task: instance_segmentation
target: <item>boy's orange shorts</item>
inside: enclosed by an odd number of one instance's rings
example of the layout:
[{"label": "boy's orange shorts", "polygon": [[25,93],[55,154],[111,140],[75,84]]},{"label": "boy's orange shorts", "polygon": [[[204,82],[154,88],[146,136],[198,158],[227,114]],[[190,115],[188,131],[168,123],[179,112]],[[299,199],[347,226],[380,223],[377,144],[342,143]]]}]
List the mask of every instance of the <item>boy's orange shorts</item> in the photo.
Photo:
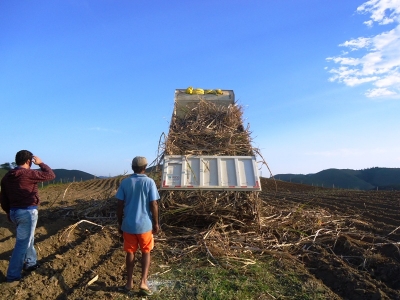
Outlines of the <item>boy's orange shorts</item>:
[{"label": "boy's orange shorts", "polygon": [[138,247],[139,246],[142,253],[148,253],[153,249],[154,245],[154,240],[153,236],[152,231],[148,231],[148,232],[140,234],[132,234],[124,232],[123,233],[124,243],[123,247],[126,252],[134,253],[137,251]]}]

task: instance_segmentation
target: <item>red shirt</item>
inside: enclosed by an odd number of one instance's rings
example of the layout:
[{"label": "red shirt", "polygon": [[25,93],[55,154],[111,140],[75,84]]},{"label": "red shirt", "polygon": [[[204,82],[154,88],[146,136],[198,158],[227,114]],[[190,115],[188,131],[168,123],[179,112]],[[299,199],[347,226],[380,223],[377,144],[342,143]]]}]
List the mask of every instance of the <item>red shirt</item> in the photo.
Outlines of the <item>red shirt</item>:
[{"label": "red shirt", "polygon": [[12,170],[8,171],[1,181],[1,187],[0,200],[2,209],[8,214],[11,208],[22,208],[39,205],[40,200],[39,199],[37,183],[40,182],[49,181],[54,179],[55,175],[51,168],[42,162],[39,166],[41,170],[35,170],[18,167]]}]

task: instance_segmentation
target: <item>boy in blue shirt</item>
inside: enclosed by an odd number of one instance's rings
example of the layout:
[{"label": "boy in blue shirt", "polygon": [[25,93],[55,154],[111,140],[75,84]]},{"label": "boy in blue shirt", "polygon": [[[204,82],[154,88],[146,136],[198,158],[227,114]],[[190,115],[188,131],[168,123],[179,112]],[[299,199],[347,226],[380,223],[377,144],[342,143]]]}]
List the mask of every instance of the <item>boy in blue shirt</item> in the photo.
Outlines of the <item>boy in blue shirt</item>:
[{"label": "boy in blue shirt", "polygon": [[132,167],[134,174],[122,181],[116,195],[118,200],[117,209],[117,215],[119,227],[119,232],[123,234],[124,242],[124,250],[126,254],[127,283],[124,288],[130,291],[133,287],[133,280],[132,280],[134,264],[135,254],[139,246],[142,253],[142,275],[139,290],[140,294],[147,296],[152,294],[147,284],[147,279],[150,266],[150,252],[154,246],[154,241],[153,234],[157,234],[160,229],[158,219],[158,201],[160,197],[154,180],[146,176],[145,172],[147,165],[147,158],[138,156],[132,160]]}]

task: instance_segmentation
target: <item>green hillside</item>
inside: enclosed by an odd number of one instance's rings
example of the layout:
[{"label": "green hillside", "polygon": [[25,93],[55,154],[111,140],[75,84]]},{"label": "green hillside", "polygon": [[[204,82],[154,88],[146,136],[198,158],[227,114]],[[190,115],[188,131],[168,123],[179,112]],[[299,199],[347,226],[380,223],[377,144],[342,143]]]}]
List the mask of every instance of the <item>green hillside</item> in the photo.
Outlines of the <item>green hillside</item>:
[{"label": "green hillside", "polygon": [[369,190],[377,188],[383,190],[400,190],[400,168],[380,168],[377,167],[373,168],[360,170],[342,169],[329,169],[313,174],[309,174],[305,175],[301,174],[278,174],[273,177],[280,180],[311,185],[349,189]]},{"label": "green hillside", "polygon": [[353,175],[351,175],[344,171],[337,169],[327,169],[329,170],[324,170],[315,174],[302,175],[286,174],[279,174],[274,177],[284,181],[289,181],[294,183],[298,183],[317,186],[351,189],[367,190],[375,188],[374,186],[364,181]]},{"label": "green hillside", "polygon": [[7,172],[8,171],[4,169],[0,169],[0,178],[2,178]]},{"label": "green hillside", "polygon": [[76,170],[57,169],[53,169],[54,172],[56,176],[55,181],[56,182],[60,182],[60,181],[64,182],[83,181],[89,180],[97,178],[97,177],[91,174],[82,171]]},{"label": "green hillside", "polygon": [[[54,173],[55,173],[56,177],[53,181],[55,183],[63,182],[63,183],[67,182],[80,181],[84,181],[93,179],[98,178],[93,175],[82,171],[76,170],[57,169],[53,169]],[[7,170],[3,169],[0,169],[0,179],[6,174]]]},{"label": "green hillside", "polygon": [[358,177],[376,186],[383,186],[400,184],[400,169],[398,168],[380,168],[377,167],[373,168],[367,169],[360,171],[360,175]]}]

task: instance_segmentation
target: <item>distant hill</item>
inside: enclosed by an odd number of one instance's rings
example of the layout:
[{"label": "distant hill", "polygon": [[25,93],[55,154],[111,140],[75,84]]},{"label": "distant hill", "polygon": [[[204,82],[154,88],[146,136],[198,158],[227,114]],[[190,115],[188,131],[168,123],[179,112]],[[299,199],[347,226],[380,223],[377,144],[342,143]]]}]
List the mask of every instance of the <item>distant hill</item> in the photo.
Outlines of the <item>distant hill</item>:
[{"label": "distant hill", "polygon": [[281,180],[289,182],[305,184],[317,186],[331,187],[348,189],[369,190],[373,189],[386,190],[400,190],[400,168],[383,168],[376,167],[362,170],[342,169],[327,169],[314,174],[309,174],[305,175],[301,174],[280,174],[274,175],[275,179]]},{"label": "distant hill", "polygon": [[[78,170],[57,169],[53,169],[54,173],[55,173],[56,177],[52,182],[53,183],[63,183],[77,181],[84,181],[94,179],[102,179],[109,178],[109,176],[96,176],[89,173]],[[0,180],[6,174],[8,170],[0,168]],[[152,172],[155,168],[156,167],[150,167],[146,169],[146,173]],[[134,172],[131,171],[130,173],[125,175],[130,175]]]},{"label": "distant hill", "polygon": [[0,167],[0,180],[7,172],[7,170],[5,169],[1,169]]},{"label": "distant hill", "polygon": [[[53,169],[54,173],[55,173],[56,177],[53,181],[54,183],[58,183],[62,182],[63,183],[67,182],[80,181],[84,181],[93,179],[97,178],[99,178],[93,175],[82,171],[76,170],[57,169]],[[3,169],[0,169],[0,179],[6,174],[7,170]]]},{"label": "distant hill", "polygon": [[80,181],[84,181],[99,178],[93,175],[82,171],[76,170],[57,169],[53,169],[54,172],[56,176],[55,181],[56,182],[67,182]]}]

